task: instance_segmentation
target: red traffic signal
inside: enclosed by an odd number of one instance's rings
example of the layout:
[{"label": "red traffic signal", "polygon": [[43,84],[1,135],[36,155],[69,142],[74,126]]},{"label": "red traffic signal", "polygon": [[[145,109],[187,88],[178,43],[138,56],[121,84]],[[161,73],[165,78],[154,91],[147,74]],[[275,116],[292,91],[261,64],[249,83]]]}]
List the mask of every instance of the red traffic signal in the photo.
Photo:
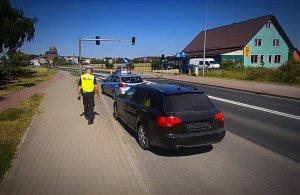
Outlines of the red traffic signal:
[{"label": "red traffic signal", "polygon": [[135,45],[135,39],[136,41],[135,37],[132,37],[132,45]]},{"label": "red traffic signal", "polygon": [[[96,40],[96,45],[100,45],[100,40]],[[100,39],[100,36],[96,36],[96,39]]]}]

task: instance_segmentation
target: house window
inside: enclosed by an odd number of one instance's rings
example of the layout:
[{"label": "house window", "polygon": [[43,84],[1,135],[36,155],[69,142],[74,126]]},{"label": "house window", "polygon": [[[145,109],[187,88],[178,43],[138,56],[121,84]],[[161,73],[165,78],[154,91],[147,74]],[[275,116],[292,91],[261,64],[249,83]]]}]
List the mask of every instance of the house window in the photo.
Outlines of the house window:
[{"label": "house window", "polygon": [[281,61],[281,55],[275,55],[274,62],[275,63],[280,63]]},{"label": "house window", "polygon": [[272,25],[272,22],[270,21],[268,21],[267,25],[266,23],[266,28],[270,29]]},{"label": "house window", "polygon": [[259,63],[262,64],[264,63],[264,55],[260,55],[259,58]]},{"label": "house window", "polygon": [[251,55],[251,64],[255,64],[258,63],[258,55]]},{"label": "house window", "polygon": [[254,47],[255,46],[262,46],[263,44],[262,43],[262,39],[255,39]]},{"label": "house window", "polygon": [[269,55],[269,63],[272,63],[272,55]]},{"label": "house window", "polygon": [[279,47],[279,39],[273,39],[273,47]]}]

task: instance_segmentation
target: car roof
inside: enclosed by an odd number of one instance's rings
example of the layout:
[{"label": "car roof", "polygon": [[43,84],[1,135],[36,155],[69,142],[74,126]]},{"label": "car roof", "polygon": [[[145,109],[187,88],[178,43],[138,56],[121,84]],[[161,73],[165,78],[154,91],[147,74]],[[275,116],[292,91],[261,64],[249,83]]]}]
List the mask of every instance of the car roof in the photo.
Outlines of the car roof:
[{"label": "car roof", "polygon": [[121,74],[119,73],[115,73],[111,75],[115,75],[121,77],[141,77],[139,75],[132,73]]},{"label": "car roof", "polygon": [[205,92],[201,90],[190,85],[186,85],[178,83],[173,83],[171,84],[154,84],[140,85],[136,87],[138,87],[151,88],[156,89],[165,94],[171,95],[174,94],[191,93],[203,93]]}]

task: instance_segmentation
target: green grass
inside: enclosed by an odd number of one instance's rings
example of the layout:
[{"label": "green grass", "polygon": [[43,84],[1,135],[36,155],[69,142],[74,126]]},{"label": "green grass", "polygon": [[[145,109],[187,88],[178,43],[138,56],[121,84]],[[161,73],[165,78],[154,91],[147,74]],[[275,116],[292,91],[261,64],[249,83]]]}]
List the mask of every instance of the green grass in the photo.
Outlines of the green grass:
[{"label": "green grass", "polygon": [[0,181],[2,181],[4,175],[9,169],[11,165],[12,160],[14,159],[17,148],[26,130],[30,125],[33,117],[38,110],[41,102],[44,96],[41,94],[36,94],[21,102],[19,106],[12,108],[0,113]]},{"label": "green grass", "polygon": [[220,70],[222,69],[216,70],[209,70],[205,72],[205,76],[232,79],[239,80],[254,81],[258,82],[269,83],[280,84],[293,86],[300,87],[300,82],[292,82],[288,80],[279,79],[281,72],[278,71],[278,69],[262,68],[242,68],[244,69],[228,70]]},{"label": "green grass", "polygon": [[18,80],[13,80],[7,85],[1,85],[0,88],[0,96],[2,95],[6,95],[23,89],[29,87],[36,85],[43,81],[48,80],[54,76],[55,76],[58,71],[54,69],[40,68],[30,68],[29,71],[31,74],[18,78]]},{"label": "green grass", "polygon": [[228,70],[209,70],[205,72],[205,75],[211,77],[227,78],[232,79],[243,80],[247,80],[247,73],[244,71]]}]

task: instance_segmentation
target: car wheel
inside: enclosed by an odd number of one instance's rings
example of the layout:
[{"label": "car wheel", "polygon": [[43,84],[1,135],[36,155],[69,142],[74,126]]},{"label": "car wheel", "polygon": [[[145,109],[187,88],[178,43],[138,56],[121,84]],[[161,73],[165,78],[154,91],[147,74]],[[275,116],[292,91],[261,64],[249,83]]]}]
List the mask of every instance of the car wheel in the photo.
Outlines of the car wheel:
[{"label": "car wheel", "polygon": [[119,119],[119,115],[117,109],[117,107],[116,102],[113,107],[114,110],[113,115],[116,121],[117,120]]},{"label": "car wheel", "polygon": [[117,95],[116,94],[115,90],[114,92],[113,90],[112,96],[113,100],[115,100]]},{"label": "car wheel", "polygon": [[149,139],[147,135],[147,133],[145,128],[141,123],[138,127],[137,134],[137,139],[139,144],[142,149],[146,150],[150,148]]},{"label": "car wheel", "polygon": [[104,94],[104,89],[105,88],[101,87],[101,94]]}]

